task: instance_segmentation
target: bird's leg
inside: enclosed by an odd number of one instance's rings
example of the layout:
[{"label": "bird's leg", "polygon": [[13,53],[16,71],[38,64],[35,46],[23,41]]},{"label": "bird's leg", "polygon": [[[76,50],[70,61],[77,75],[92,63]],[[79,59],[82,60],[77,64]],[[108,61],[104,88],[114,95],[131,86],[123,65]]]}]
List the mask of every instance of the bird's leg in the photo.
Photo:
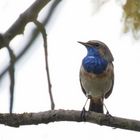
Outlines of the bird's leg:
[{"label": "bird's leg", "polygon": [[[109,126],[110,124],[110,119],[114,119],[114,118],[109,112],[105,104],[103,103],[104,106],[106,110],[106,116],[109,122]],[[113,127],[113,129],[116,129],[116,127]]]},{"label": "bird's leg", "polygon": [[113,118],[111,114],[109,112],[105,104],[103,103],[104,106],[106,110],[106,116],[108,117],[112,117]]},{"label": "bird's leg", "polygon": [[81,120],[87,121],[86,120],[86,116],[85,118],[86,111],[85,107],[89,98],[88,96],[81,112],[81,116],[80,114]]},{"label": "bird's leg", "polygon": [[106,115],[110,115],[110,114],[105,104],[103,103],[104,108],[105,106],[106,111]]}]

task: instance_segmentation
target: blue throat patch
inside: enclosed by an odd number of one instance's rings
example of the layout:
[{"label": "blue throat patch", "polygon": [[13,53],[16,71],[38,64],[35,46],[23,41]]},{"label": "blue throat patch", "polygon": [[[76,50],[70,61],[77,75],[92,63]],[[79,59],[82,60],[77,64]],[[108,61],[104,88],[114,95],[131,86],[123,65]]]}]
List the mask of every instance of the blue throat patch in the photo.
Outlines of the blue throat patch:
[{"label": "blue throat patch", "polygon": [[83,59],[82,64],[84,68],[87,72],[90,72],[96,74],[101,74],[106,68],[108,63],[107,60],[106,60],[100,56],[100,55],[97,49],[96,49],[92,47],[89,47],[87,48],[88,52],[87,56]]}]

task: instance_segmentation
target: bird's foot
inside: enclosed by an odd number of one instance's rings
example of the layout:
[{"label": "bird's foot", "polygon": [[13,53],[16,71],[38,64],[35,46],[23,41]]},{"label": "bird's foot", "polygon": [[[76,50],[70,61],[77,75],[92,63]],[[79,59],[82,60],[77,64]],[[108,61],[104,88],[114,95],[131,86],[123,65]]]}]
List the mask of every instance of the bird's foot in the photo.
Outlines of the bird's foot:
[{"label": "bird's foot", "polygon": [[110,118],[114,118],[113,117],[109,112],[108,109],[105,115]]},{"label": "bird's foot", "polygon": [[104,103],[103,104],[106,110],[106,116],[108,117],[112,117],[112,116],[109,112],[109,111]]},{"label": "bird's foot", "polygon": [[105,115],[106,115],[107,120],[109,121],[109,126],[111,124],[111,120],[115,119],[114,118],[109,112],[108,110]]},{"label": "bird's foot", "polygon": [[113,118],[111,114],[110,114],[108,110],[105,115],[107,116],[105,117],[112,118]]},{"label": "bird's foot", "polygon": [[88,96],[86,100],[86,101],[82,110],[81,113],[80,117],[82,121],[86,121],[86,112],[87,112],[85,108],[86,105],[89,98]]},{"label": "bird's foot", "polygon": [[84,106],[81,112],[80,117],[82,121],[86,121],[86,114],[87,110],[86,112],[85,108]]},{"label": "bird's foot", "polygon": [[107,109],[106,115],[109,116],[110,116],[110,114],[108,110]]}]

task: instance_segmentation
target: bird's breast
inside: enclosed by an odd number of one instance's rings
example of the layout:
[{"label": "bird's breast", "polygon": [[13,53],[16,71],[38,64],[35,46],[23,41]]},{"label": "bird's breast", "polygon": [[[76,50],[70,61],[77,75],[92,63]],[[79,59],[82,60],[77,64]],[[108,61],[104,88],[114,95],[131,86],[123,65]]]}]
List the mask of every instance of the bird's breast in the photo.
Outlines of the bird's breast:
[{"label": "bird's breast", "polygon": [[112,79],[113,69],[113,65],[109,63],[106,69],[103,73],[99,74],[90,73],[86,71],[85,70],[82,65],[80,71],[80,76],[81,84],[84,89],[88,95],[90,95],[94,97],[104,97],[105,95],[110,89],[112,85]]}]

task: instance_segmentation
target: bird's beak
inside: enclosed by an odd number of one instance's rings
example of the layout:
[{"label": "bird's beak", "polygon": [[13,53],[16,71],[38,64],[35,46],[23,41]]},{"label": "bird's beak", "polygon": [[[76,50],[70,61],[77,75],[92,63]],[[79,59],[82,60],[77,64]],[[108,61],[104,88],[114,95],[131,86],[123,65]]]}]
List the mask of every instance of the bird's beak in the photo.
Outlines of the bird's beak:
[{"label": "bird's beak", "polygon": [[77,42],[85,46],[86,44],[87,46],[87,43],[79,41]]}]

